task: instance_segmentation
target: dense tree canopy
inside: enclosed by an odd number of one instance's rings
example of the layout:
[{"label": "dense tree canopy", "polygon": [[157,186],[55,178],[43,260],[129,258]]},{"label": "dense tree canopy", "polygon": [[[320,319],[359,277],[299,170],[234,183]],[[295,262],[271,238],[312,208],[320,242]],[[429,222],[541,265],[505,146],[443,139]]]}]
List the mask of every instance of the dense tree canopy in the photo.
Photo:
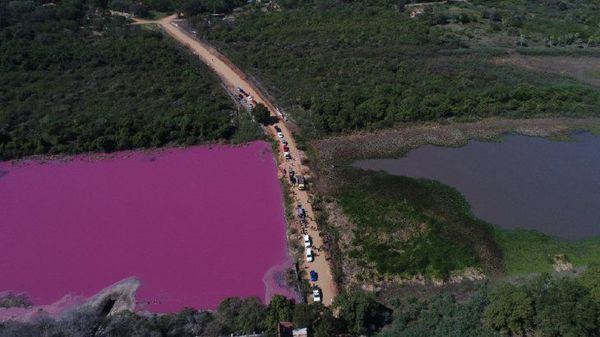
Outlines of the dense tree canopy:
[{"label": "dense tree canopy", "polygon": [[[571,6],[564,13],[552,7],[519,1],[502,2],[502,9],[493,10],[493,4],[482,0],[467,4],[441,5],[430,8],[421,16],[410,18],[409,11],[398,11],[398,1],[350,1],[317,0],[313,1],[283,1],[285,10],[272,12],[257,10],[236,16],[235,20],[195,20],[198,30],[232,58],[234,62],[263,82],[300,125],[305,135],[312,136],[362,129],[390,127],[406,122],[455,118],[473,118],[491,116],[520,117],[536,115],[599,115],[600,90],[568,79],[536,73],[495,63],[494,57],[508,55],[503,52],[516,46],[506,44],[506,39],[518,43],[521,36],[537,41],[551,39],[555,33],[566,38],[549,22],[568,13],[569,27],[561,27],[577,36],[594,36],[600,17],[596,5],[589,1],[579,7]],[[510,14],[512,8],[518,8],[519,12],[530,10],[536,15],[527,16],[521,28],[516,27],[520,18]],[[586,42],[586,48],[593,48],[593,44]],[[571,52],[578,52],[572,43]],[[491,29],[499,24],[499,30]]]},{"label": "dense tree canopy", "polygon": [[[157,147],[169,144],[191,144],[230,138],[237,128],[236,109],[209,69],[159,33],[128,24],[121,18],[107,16],[88,8],[86,3],[78,0],[62,1],[55,6],[44,6],[32,1],[13,1],[1,0],[2,11],[0,29],[0,148],[0,160],[35,154],[75,153],[93,151],[110,151],[147,147]],[[255,137],[255,132],[245,132],[248,136]]]},{"label": "dense tree canopy", "polygon": [[[378,297],[374,294],[356,290],[342,292],[335,300],[331,308],[316,304],[297,303],[276,295],[269,305],[262,304],[258,298],[229,298],[224,300],[215,311],[199,311],[187,308],[178,313],[146,316],[127,312],[102,318],[94,309],[84,308],[71,312],[57,320],[43,316],[26,323],[14,321],[0,322],[0,337],[57,336],[82,337],[94,336],[105,337],[153,336],[168,337],[218,336],[247,334],[252,332],[263,333],[267,336],[275,336],[277,322],[294,320],[296,327],[307,327],[310,334],[319,337],[347,336],[464,337],[538,336],[551,337],[600,336],[600,301],[593,295],[600,281],[600,266],[591,266],[580,275],[568,275],[552,276],[546,274],[527,279],[515,279],[509,284],[502,281],[494,285],[481,284],[469,293],[459,298],[450,292],[441,292],[419,298],[402,296],[396,300]],[[392,303],[393,312],[386,306],[381,302]]]}]

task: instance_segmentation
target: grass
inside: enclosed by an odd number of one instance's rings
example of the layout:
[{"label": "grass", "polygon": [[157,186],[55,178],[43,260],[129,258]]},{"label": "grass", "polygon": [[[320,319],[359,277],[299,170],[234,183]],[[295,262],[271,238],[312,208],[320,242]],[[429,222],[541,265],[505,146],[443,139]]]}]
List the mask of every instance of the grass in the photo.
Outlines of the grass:
[{"label": "grass", "polygon": [[556,255],[564,255],[575,267],[584,266],[600,259],[600,238],[577,241],[569,241],[549,236],[533,230],[505,230],[485,222],[473,216],[465,198],[455,189],[432,180],[388,175],[384,173],[347,169],[343,185],[337,193],[340,205],[356,226],[352,245],[356,248],[347,252],[347,256],[363,267],[373,266],[380,274],[405,276],[420,275],[446,277],[452,272],[471,266],[480,267],[489,274],[517,275],[552,271],[553,259]]},{"label": "grass", "polygon": [[553,258],[557,255],[565,255],[568,262],[570,262],[576,267],[589,265],[590,263],[600,261],[600,238],[576,241],[570,241],[558,239],[533,230],[507,230],[495,228],[494,233],[495,239],[498,243],[502,251],[506,270],[505,271],[508,276],[531,273],[553,272]]},{"label": "grass", "polygon": [[382,275],[399,275],[408,277],[416,275],[425,275],[438,278],[448,277],[453,271],[460,271],[467,267],[480,267],[490,272],[497,271],[501,266],[498,251],[489,226],[472,217],[464,199],[454,190],[437,182],[350,169],[348,182],[340,190],[338,198],[342,208],[355,224],[353,246],[348,255],[364,267],[372,264]]}]

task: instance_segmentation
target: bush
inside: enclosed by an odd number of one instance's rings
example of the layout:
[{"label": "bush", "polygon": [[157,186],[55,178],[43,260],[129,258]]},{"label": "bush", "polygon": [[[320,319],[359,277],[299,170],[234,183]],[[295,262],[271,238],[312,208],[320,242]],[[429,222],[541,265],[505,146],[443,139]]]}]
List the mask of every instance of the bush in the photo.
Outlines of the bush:
[{"label": "bush", "polygon": [[[160,147],[169,144],[190,145],[222,139],[231,139],[235,131],[231,118],[237,114],[230,99],[221,88],[217,79],[205,65],[159,33],[129,25],[123,18],[85,14],[85,7],[76,1],[70,2],[65,1],[51,7],[21,5],[2,16],[6,26],[1,28],[0,61],[0,131],[0,160],[9,159],[38,154],[77,153],[95,151],[108,152],[136,148]],[[243,139],[248,140],[257,135],[247,123],[242,122]],[[75,17],[71,20],[64,17],[64,12]],[[43,10],[44,16],[36,14],[38,10]],[[6,6],[6,0],[2,0],[2,6]]]}]

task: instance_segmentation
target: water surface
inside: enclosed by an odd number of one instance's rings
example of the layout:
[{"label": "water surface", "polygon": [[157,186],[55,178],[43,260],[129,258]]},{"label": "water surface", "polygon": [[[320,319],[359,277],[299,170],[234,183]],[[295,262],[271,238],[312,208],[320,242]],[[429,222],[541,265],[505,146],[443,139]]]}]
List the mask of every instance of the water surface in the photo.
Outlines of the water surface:
[{"label": "water surface", "polygon": [[535,229],[548,234],[568,239],[579,239],[600,235],[600,138],[587,133],[574,134],[575,142],[552,141],[547,139],[512,135],[505,136],[502,143],[470,141],[466,146],[458,148],[423,146],[411,151],[403,158],[358,161],[355,166],[363,169],[382,170],[391,174],[427,178],[440,181],[456,188],[465,195],[475,215],[487,221],[505,228],[520,228]]},{"label": "water surface", "polygon": [[87,156],[74,157],[66,161],[32,162],[16,165],[6,162],[0,164],[0,291],[26,292],[36,304],[50,304],[66,296],[90,296],[112,284],[130,277],[139,278],[141,285],[137,293],[138,307],[157,312],[175,311],[184,307],[213,308],[227,296],[258,296],[265,299],[274,293],[286,292],[272,280],[288,260],[282,195],[269,143],[258,142],[247,146],[237,147],[196,147],[185,149],[174,149],[153,153],[125,152],[100,160]]}]

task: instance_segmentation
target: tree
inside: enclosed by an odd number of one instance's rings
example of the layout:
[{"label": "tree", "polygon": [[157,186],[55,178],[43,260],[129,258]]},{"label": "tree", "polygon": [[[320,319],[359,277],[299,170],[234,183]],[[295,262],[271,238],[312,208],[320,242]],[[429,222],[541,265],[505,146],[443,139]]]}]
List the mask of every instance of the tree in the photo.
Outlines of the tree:
[{"label": "tree", "polygon": [[576,279],[563,278],[551,281],[549,288],[542,292],[543,288],[537,290],[541,293],[540,299],[536,302],[536,313],[535,321],[537,324],[537,330],[544,336],[589,336],[598,335],[600,308],[600,304],[589,296],[589,289],[582,285],[580,280]]},{"label": "tree", "polygon": [[532,299],[526,291],[521,287],[508,284],[504,284],[492,290],[489,296],[490,303],[484,312],[484,318],[485,322],[489,327],[507,334],[524,334],[533,327],[534,308]]},{"label": "tree", "polygon": [[291,321],[293,316],[295,302],[281,295],[275,295],[271,300],[267,309],[265,323],[267,330],[275,329],[278,322],[285,321]]},{"label": "tree", "polygon": [[260,123],[264,125],[268,124],[270,120],[270,114],[269,110],[265,105],[261,103],[257,103],[255,107],[252,110],[252,115],[255,120]]},{"label": "tree", "polygon": [[329,308],[324,308],[318,323],[315,328],[315,332],[314,337],[327,337],[334,336],[340,333],[340,325],[338,321],[333,314]]},{"label": "tree", "polygon": [[384,325],[389,322],[391,310],[376,301],[373,296],[361,291],[350,291],[338,295],[334,301],[334,307],[339,310],[339,316],[345,324],[349,332],[358,335],[369,334],[376,331]]},{"label": "tree", "polygon": [[129,6],[129,10],[134,16],[143,17],[148,15],[149,11],[148,12],[148,7],[144,4],[140,2],[134,2]]},{"label": "tree", "polygon": [[199,14],[205,11],[207,9],[204,5],[202,0],[184,0],[183,2],[182,0],[180,7],[181,7],[181,11],[187,16],[185,17],[191,17],[195,15]]},{"label": "tree", "polygon": [[306,327],[312,330],[313,326],[318,319],[320,310],[323,306],[319,304],[310,304],[300,303],[295,306],[293,314],[293,322],[296,327]]},{"label": "tree", "polygon": [[580,276],[580,281],[583,286],[589,289],[590,295],[595,301],[600,303],[600,264],[593,264],[588,266],[587,270]]},{"label": "tree", "polygon": [[221,333],[226,334],[246,334],[260,331],[264,328],[265,312],[265,308],[258,298],[254,297],[241,299],[237,297],[234,297],[223,300],[217,309],[217,318],[222,325],[222,329]]}]

